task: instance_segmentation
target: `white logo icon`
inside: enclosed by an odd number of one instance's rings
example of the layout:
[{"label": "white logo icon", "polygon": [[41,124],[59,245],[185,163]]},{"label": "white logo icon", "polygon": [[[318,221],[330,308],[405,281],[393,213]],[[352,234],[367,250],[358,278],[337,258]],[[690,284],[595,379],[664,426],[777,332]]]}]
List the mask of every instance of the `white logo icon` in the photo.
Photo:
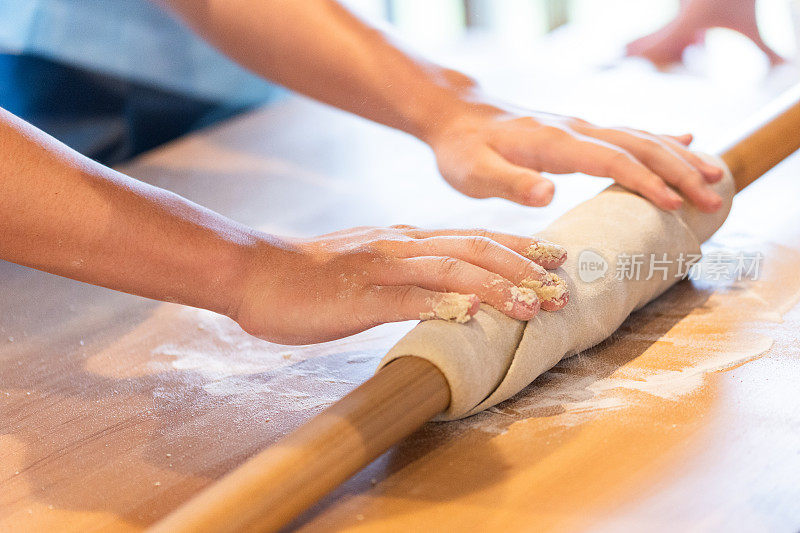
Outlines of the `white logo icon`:
[{"label": "white logo icon", "polygon": [[608,269],[608,263],[600,254],[592,250],[586,249],[581,252],[578,258],[578,274],[580,279],[586,283],[591,283],[603,277],[606,273]]}]

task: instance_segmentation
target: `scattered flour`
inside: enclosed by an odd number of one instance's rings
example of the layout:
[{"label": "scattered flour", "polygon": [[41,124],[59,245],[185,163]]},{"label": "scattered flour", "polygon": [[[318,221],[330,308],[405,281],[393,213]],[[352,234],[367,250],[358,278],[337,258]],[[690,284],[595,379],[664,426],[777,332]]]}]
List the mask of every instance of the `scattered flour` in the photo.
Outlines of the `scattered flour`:
[{"label": "scattered flour", "polygon": [[420,314],[420,320],[440,319],[462,323],[469,321],[473,317],[468,313],[474,304],[474,295],[467,295],[456,293],[446,293],[442,298],[437,301],[429,298],[428,303],[432,305],[432,311]]},{"label": "scattered flour", "polygon": [[492,434],[504,434],[511,425],[537,418],[546,418],[554,425],[568,427],[578,425],[602,412],[623,409],[640,400],[631,391],[673,401],[677,401],[701,387],[707,374],[730,369],[752,360],[769,350],[773,342],[769,337],[758,336],[745,343],[740,337],[710,348],[712,356],[689,363],[677,370],[628,366],[615,367],[595,358],[591,350],[564,360],[540,377],[530,386],[514,397],[470,418],[460,421],[475,429]]},{"label": "scattered flour", "polygon": [[314,345],[293,347],[291,351],[285,346],[267,342],[248,335],[233,320],[204,310],[174,306],[163,306],[138,334],[133,334],[133,344],[122,343],[117,350],[148,350],[153,356],[146,366],[149,372],[171,372],[172,378],[185,381],[186,385],[201,388],[211,402],[224,396],[225,402],[240,405],[243,410],[262,410],[276,417],[290,416],[290,413],[319,410],[335,402],[372,374],[378,361],[385,350],[411,327],[410,323],[388,324],[367,332],[336,341]]}]

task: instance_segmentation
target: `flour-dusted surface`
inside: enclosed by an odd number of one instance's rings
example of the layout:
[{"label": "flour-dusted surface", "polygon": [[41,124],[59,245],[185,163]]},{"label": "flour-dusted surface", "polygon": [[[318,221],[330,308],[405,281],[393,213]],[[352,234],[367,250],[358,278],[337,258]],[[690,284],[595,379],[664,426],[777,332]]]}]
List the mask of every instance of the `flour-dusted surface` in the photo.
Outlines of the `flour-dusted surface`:
[{"label": "flour-dusted surface", "polygon": [[[765,254],[765,273],[757,282],[682,282],[630,317],[608,340],[580,355],[561,362],[515,396],[480,414],[452,422],[430,424],[377,459],[297,525],[300,531],[529,531],[534,523],[539,531],[797,530],[800,468],[797,397],[800,270],[800,161],[796,157],[737,196],[737,207],[711,245]],[[254,342],[223,318],[91,287],[0,262],[0,519],[0,531],[140,531],[372,375],[382,355],[413,326],[402,323],[322,346],[287,347]],[[497,199],[475,200],[459,195],[439,178],[431,152],[413,138],[301,99],[292,98],[274,108],[260,110],[166,146],[131,163],[132,176],[165,187],[246,224],[282,235],[314,235],[352,226],[408,223],[430,228],[477,227],[525,235],[606,187],[609,181],[578,175],[556,176],[557,191],[551,206],[532,209]],[[722,73],[718,59],[709,57],[712,75],[700,69],[659,73],[638,60],[597,64],[585,34],[558,30],[546,44],[515,45],[501,55],[481,41],[468,51],[469,61],[484,59],[490,74],[470,70],[494,93],[533,108],[580,116],[604,124],[624,124],[670,134],[691,131],[706,149],[777,93],[780,76],[743,76],[742,54],[732,53],[733,66]],[[624,41],[624,37],[598,25],[594,38]],[[738,362],[703,366],[709,360]],[[772,340],[772,349],[757,355]]]}]

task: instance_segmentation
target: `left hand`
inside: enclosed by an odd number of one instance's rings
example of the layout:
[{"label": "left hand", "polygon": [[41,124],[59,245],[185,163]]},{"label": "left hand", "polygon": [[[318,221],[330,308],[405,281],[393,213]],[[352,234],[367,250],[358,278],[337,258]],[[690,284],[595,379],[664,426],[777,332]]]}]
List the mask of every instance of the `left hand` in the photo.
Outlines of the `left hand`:
[{"label": "left hand", "polygon": [[579,172],[595,176],[608,177],[645,197],[663,210],[679,209],[683,201],[673,188],[681,193],[702,211],[715,212],[722,204],[722,199],[708,186],[722,179],[722,170],[704,161],[687,148],[693,137],[688,134],[679,136],[659,135],[633,129],[599,127],[580,119],[545,113],[509,111],[490,105],[473,105],[469,110],[444,123],[426,139],[434,151],[440,171],[446,180],[460,192],[475,198],[500,197],[528,206],[543,206],[551,202],[555,185],[540,172],[561,174]]}]

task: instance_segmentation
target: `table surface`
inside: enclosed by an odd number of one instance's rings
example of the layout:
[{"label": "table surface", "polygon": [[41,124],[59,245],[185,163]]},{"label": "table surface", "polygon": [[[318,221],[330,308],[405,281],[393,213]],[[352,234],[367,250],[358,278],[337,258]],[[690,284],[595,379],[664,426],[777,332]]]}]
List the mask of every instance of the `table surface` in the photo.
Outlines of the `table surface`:
[{"label": "table surface", "polygon": [[[797,345],[800,328],[800,209],[800,159],[793,157],[737,197],[730,219],[705,249],[764,254],[758,279],[685,281],[633,316],[608,341],[555,367],[513,398],[484,413],[459,422],[430,424],[386,453],[293,524],[301,530],[560,530],[679,529],[796,531],[800,524],[800,352]],[[0,261],[0,530],[141,530],[368,378],[381,357],[414,323],[388,325],[339,341],[304,347],[278,346],[246,336],[232,321],[209,312],[123,295]],[[485,227],[527,235],[605,186],[608,181],[575,175],[556,178],[558,191],[551,207],[527,209],[501,201],[461,198],[441,181],[428,148],[407,136],[296,97],[149,152],[125,168],[134,177],[165,187],[247,224],[275,233],[311,235],[357,225],[406,223],[435,227]],[[687,70],[660,74],[637,60],[607,64],[577,56],[555,36],[542,56],[500,64],[473,53],[474,72],[494,91],[520,103],[611,123],[625,123],[662,131],[694,130],[707,147],[796,78],[795,72],[762,74],[742,82],[733,71],[705,75]]]}]

